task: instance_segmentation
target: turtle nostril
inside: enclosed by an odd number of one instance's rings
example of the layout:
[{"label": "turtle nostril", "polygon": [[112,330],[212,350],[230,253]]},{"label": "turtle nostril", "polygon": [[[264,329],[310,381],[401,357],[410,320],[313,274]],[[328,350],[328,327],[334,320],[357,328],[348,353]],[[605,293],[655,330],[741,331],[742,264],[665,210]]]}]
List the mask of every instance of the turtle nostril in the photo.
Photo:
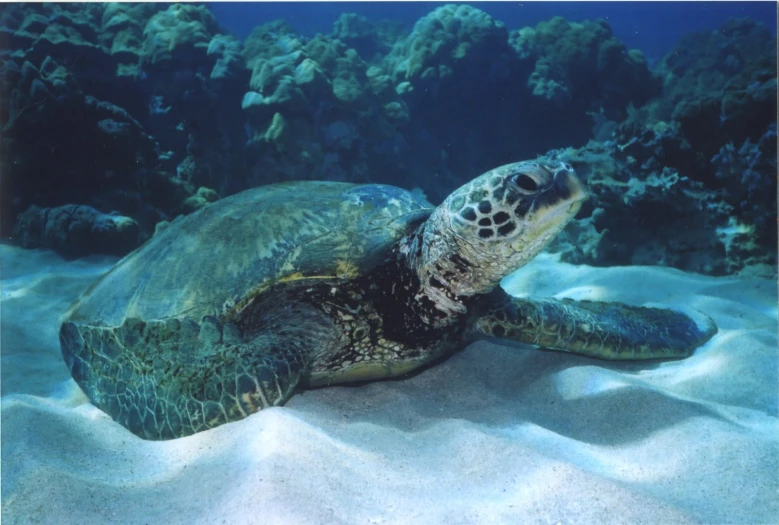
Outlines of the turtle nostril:
[{"label": "turtle nostril", "polygon": [[535,180],[531,177],[525,174],[520,174],[514,177],[515,184],[521,189],[528,192],[534,192],[538,190],[538,185]]}]

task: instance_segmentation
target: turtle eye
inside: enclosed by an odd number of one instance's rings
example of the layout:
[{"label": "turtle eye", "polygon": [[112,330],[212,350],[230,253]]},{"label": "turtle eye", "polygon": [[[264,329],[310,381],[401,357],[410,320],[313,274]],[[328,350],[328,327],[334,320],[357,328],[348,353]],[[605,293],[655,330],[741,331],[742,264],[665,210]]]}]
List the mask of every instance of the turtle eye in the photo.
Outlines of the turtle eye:
[{"label": "turtle eye", "polygon": [[536,192],[538,189],[538,184],[533,178],[528,175],[522,173],[512,177],[513,183],[517,185],[517,187],[525,192],[530,193]]}]

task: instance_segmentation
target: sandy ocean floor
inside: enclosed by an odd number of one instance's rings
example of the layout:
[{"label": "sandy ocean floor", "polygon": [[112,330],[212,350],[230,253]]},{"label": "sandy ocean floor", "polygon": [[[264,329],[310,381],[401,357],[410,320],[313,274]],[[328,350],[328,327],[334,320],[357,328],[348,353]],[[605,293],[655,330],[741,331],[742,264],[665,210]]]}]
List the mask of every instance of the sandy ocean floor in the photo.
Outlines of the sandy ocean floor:
[{"label": "sandy ocean floor", "polygon": [[544,255],[503,283],[511,293],[692,306],[709,314],[721,329],[716,337],[687,360],[673,362],[612,364],[564,354],[479,343],[413,378],[354,387],[335,387],[297,394],[285,407],[266,410],[237,423],[171,442],[146,442],[132,435],[86,401],[61,361],[56,333],[59,318],[71,301],[114,261],[106,257],[67,262],[52,253],[0,246],[2,289],[2,523],[255,524],[698,523],[779,523],[779,428],[777,416],[777,286],[772,280],[703,277],[668,269],[640,267],[601,269],[571,266]]}]

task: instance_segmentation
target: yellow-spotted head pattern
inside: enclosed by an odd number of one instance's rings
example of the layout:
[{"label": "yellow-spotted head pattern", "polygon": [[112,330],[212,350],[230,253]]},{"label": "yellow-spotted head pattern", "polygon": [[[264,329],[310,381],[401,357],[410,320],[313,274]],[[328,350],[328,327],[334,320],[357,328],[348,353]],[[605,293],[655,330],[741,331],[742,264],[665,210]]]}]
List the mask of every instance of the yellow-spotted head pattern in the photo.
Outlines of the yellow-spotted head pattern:
[{"label": "yellow-spotted head pattern", "polygon": [[530,261],[576,214],[587,194],[570,165],[563,163],[546,163],[534,161],[526,161],[506,165],[489,171],[453,192],[433,213],[425,226],[419,269],[420,277],[428,288],[439,289],[458,295],[472,295],[489,292],[507,275]]}]

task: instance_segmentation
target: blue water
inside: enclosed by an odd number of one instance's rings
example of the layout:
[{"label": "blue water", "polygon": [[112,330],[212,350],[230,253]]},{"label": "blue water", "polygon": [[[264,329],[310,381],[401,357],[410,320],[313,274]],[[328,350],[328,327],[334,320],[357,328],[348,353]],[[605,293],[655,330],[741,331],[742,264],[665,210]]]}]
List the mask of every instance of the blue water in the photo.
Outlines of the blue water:
[{"label": "blue water", "polygon": [[[730,2],[475,2],[471,4],[488,13],[511,29],[534,25],[555,16],[561,16],[570,21],[603,18],[609,23],[616,37],[628,47],[640,49],[648,58],[660,57],[676,45],[684,34],[694,31],[719,28],[729,17],[749,17],[761,22],[776,35],[776,2]],[[289,2],[236,3],[221,2],[207,4],[223,27],[237,37],[244,38],[258,25],[282,18],[301,34],[312,36],[317,33],[329,33],[335,20],[344,12],[354,12],[375,21],[386,19],[401,21],[410,30],[417,20],[442,4],[437,2]]]}]

